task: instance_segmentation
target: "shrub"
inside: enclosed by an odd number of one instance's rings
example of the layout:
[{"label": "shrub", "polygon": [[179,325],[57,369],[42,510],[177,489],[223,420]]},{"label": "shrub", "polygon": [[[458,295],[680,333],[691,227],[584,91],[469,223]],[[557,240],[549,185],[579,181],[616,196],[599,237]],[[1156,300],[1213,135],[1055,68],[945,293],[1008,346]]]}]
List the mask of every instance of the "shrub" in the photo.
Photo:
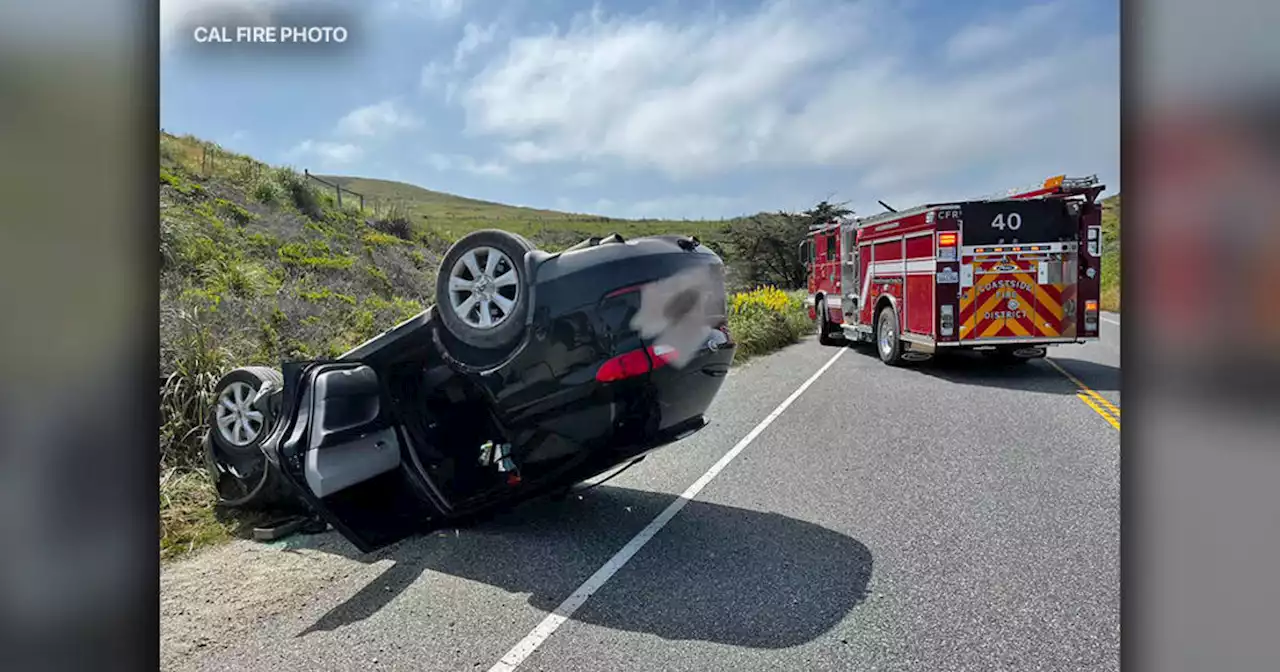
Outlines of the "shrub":
[{"label": "shrub", "polygon": [[307,181],[306,177],[289,168],[282,168],[277,171],[276,178],[285,194],[299,212],[316,222],[324,219],[324,211],[320,194]]},{"label": "shrub", "polygon": [[204,428],[208,409],[212,407],[214,386],[227,368],[232,356],[226,349],[216,344],[198,310],[180,310],[177,315],[180,331],[176,343],[172,344],[175,367],[168,375],[161,389],[160,410],[160,462],[162,469],[177,468],[196,468],[203,464],[198,433]]},{"label": "shrub", "polygon": [[404,207],[394,203],[384,215],[369,222],[370,226],[378,231],[406,241],[414,240],[414,229],[408,212]]},{"label": "shrub", "polygon": [[366,232],[362,237],[363,242],[371,246],[376,246],[395,245],[404,243],[408,239],[403,239],[400,237],[375,230]]},{"label": "shrub", "polygon": [[219,198],[215,200],[215,205],[220,213],[226,218],[229,219],[238,226],[243,226],[256,219],[256,215],[250,212],[238,204],[228,200]]},{"label": "shrub", "polygon": [[258,202],[269,205],[276,204],[280,201],[282,194],[281,187],[274,181],[269,178],[261,178],[253,185],[252,195]]},{"label": "shrub", "polygon": [[813,323],[808,317],[800,292],[786,293],[774,287],[768,286],[749,291],[730,296],[729,329],[739,346],[734,362],[741,362],[756,356],[768,353],[793,343],[813,330]]}]

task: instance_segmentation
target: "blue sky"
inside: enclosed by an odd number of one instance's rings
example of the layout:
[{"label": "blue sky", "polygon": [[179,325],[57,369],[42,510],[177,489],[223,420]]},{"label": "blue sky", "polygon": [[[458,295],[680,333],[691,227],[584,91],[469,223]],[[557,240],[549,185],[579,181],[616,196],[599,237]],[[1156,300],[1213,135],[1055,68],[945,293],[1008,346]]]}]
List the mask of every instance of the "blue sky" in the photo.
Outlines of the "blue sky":
[{"label": "blue sky", "polygon": [[[339,0],[351,38],[345,47],[323,47],[305,58],[294,46],[268,45],[249,55],[234,55],[231,45],[192,46],[192,26],[211,22],[211,8],[231,7],[280,22],[280,0],[161,0],[161,124],[169,132],[194,134],[264,160],[315,171],[399,180],[441,191],[507,203],[623,217],[724,217],[764,210],[801,209],[825,198],[848,202],[863,214],[875,213],[880,198],[900,209],[924,201],[976,196],[1033,183],[1055,174],[1098,174],[1114,194],[1119,186],[1119,9],[1117,1],[879,0],[846,3],[840,0],[607,2],[472,0]],[[318,2],[293,0],[304,21]]]}]

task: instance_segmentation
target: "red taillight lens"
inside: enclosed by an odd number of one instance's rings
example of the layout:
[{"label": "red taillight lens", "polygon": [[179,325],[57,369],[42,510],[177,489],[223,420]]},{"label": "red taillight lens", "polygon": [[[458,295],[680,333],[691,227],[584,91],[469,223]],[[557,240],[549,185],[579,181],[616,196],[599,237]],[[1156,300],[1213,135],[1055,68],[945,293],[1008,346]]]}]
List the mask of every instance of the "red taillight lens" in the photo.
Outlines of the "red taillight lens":
[{"label": "red taillight lens", "polygon": [[662,367],[677,356],[675,349],[669,346],[657,345],[642,349],[634,350],[610,359],[605,362],[596,373],[596,380],[600,382],[613,382],[641,375]]}]

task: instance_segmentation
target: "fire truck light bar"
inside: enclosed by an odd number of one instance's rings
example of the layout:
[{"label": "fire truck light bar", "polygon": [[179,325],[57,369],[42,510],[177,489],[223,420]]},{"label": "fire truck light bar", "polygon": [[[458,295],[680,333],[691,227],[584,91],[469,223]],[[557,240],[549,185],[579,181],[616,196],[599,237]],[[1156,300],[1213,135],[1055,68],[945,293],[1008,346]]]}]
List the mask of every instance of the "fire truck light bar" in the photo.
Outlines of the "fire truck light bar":
[{"label": "fire truck light bar", "polygon": [[1062,187],[1069,189],[1077,189],[1091,187],[1097,185],[1099,182],[1097,174],[1086,177],[1065,179],[1063,183]]}]

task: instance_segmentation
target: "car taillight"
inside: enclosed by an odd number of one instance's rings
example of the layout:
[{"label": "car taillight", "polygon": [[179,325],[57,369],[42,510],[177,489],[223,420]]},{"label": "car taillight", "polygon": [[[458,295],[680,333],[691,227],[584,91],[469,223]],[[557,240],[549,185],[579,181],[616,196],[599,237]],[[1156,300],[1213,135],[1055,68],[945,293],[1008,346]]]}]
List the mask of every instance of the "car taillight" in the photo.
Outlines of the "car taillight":
[{"label": "car taillight", "polygon": [[656,345],[647,348],[634,350],[607,360],[596,373],[596,380],[600,382],[613,382],[639,376],[662,367],[677,356],[676,350],[670,346]]}]

